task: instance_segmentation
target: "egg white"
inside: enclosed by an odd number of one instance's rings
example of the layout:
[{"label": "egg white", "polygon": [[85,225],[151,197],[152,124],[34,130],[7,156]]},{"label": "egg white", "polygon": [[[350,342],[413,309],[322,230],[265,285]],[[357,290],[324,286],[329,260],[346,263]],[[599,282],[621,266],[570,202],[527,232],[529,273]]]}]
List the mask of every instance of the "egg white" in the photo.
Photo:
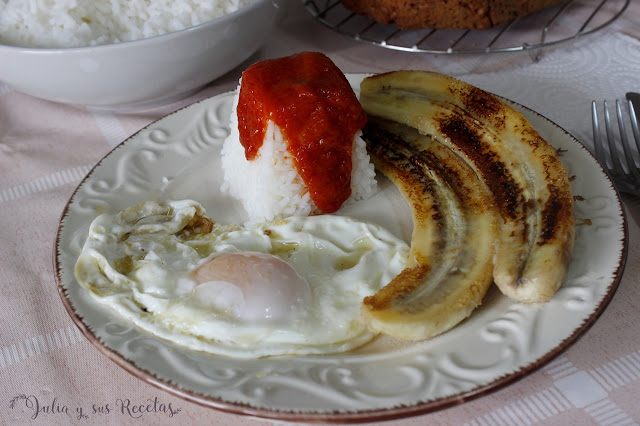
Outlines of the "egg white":
[{"label": "egg white", "polygon": [[[403,269],[409,250],[407,244],[379,226],[338,215],[294,217],[245,226],[215,224],[206,218],[204,209],[196,201],[183,200],[164,203],[144,202],[114,215],[101,215],[91,223],[88,237],[75,268],[76,281],[92,292],[96,299],[148,332],[191,349],[235,357],[250,358],[289,354],[320,354],[346,351],[362,345],[376,336],[359,317],[362,300],[384,286]],[[273,269],[272,278],[264,284],[258,279],[249,290],[236,283],[199,277],[198,271],[203,271],[208,262],[227,261],[222,256],[248,263],[249,267],[232,274],[261,276],[262,270]],[[281,281],[280,270],[285,272]]]}]

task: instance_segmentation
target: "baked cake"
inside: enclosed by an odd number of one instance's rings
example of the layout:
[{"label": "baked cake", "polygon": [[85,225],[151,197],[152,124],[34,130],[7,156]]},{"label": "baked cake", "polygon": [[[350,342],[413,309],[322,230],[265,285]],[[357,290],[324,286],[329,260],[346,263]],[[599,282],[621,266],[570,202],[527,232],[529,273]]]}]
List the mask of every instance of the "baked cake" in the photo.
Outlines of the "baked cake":
[{"label": "baked cake", "polygon": [[487,29],[528,14],[560,2],[562,0],[342,0],[343,5],[348,9],[354,12],[368,17],[382,24],[390,24],[395,22],[399,28],[408,29],[426,28],[449,29]]}]

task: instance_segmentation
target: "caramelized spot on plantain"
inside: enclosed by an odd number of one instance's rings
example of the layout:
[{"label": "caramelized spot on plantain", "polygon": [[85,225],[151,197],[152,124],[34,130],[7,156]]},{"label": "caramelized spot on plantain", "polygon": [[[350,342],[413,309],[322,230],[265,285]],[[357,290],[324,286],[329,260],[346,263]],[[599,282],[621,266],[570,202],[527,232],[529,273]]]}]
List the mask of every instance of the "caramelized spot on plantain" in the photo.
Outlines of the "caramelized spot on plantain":
[{"label": "caramelized spot on plantain", "polygon": [[497,129],[503,129],[505,126],[505,119],[504,106],[501,101],[489,93],[476,87],[470,87],[465,90],[460,90],[461,100],[464,105],[465,110],[470,113],[474,117],[488,120],[495,125]]},{"label": "caramelized spot on plantain", "polygon": [[542,245],[550,242],[562,228],[562,225],[568,223],[573,214],[573,210],[571,206],[572,199],[570,194],[565,193],[556,186],[552,185],[548,185],[549,197],[546,202],[542,214],[542,229],[537,244]]},{"label": "caramelized spot on plantain", "polygon": [[372,310],[383,310],[388,308],[421,286],[424,282],[431,269],[428,264],[422,264],[413,268],[405,269],[399,274],[387,285],[373,295],[364,298],[363,304],[367,306]]},{"label": "caramelized spot on plantain", "polygon": [[562,206],[558,196],[558,189],[554,187],[549,187],[550,195],[545,204],[542,217],[542,231],[540,234],[538,241],[538,245],[544,245],[554,237],[556,228],[558,221],[558,215]]},{"label": "caramelized spot on plantain", "polygon": [[[460,198],[464,198],[464,203],[474,207],[478,212],[486,210],[490,206],[483,204],[482,200],[471,196],[464,188],[466,187],[466,183],[460,173],[453,168],[449,167],[436,156],[433,152],[422,151],[414,155],[437,175],[443,177],[443,182],[454,189],[455,194]],[[451,155],[455,155],[453,152]]]},{"label": "caramelized spot on plantain", "polygon": [[[552,241],[561,230],[565,224],[572,222],[573,210],[573,203],[574,199],[571,193],[570,189],[567,190],[558,185],[565,179],[570,180],[566,176],[566,172],[557,155],[550,155],[543,155],[545,179],[549,196],[545,203],[542,213],[542,230],[539,236],[537,244],[543,245]],[[532,128],[533,140],[540,142],[541,145],[547,143]],[[556,174],[555,170],[563,171],[562,173]]]},{"label": "caramelized spot on plantain", "polygon": [[478,170],[492,193],[502,216],[517,220],[523,218],[525,214],[521,207],[522,205],[523,189],[515,182],[508,169],[500,160],[496,154],[482,141],[480,136],[458,116],[453,115],[438,119],[440,130],[456,146],[477,165]]},{"label": "caramelized spot on plantain", "polygon": [[[415,152],[406,154],[411,149],[409,144],[390,132],[386,132],[378,127],[368,123],[363,130],[363,138],[367,144],[367,148],[377,162],[384,164],[395,171],[396,177],[406,187],[418,192],[420,197],[435,197],[435,183],[424,172],[424,167],[416,162]],[[423,204],[417,204],[414,209],[416,220],[423,221],[430,217],[438,222],[442,220],[441,215],[436,206],[427,210]]]}]

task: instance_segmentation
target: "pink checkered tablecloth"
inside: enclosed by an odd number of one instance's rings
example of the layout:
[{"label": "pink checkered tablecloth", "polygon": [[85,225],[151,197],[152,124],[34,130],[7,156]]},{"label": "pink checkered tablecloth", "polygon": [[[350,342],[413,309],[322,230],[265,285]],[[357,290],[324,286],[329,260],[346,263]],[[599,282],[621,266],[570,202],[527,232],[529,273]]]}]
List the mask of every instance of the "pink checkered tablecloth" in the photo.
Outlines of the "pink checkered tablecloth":
[{"label": "pink checkered tablecloth", "polygon": [[[150,111],[124,114],[88,111],[84,108],[58,104],[27,96],[0,82],[0,323],[0,424],[248,424],[271,424],[264,420],[227,413],[191,403],[135,378],[95,349],[74,324],[60,300],[53,273],[52,252],[60,215],[77,185],[93,166],[119,143],[153,121],[187,104],[233,89],[245,64],[185,100]],[[421,55],[384,49],[353,41],[321,26],[308,15],[300,2],[292,1],[287,14],[263,48],[247,62],[308,50],[323,51],[345,72],[377,72],[398,69],[428,69],[450,74],[531,108],[559,124],[587,146],[591,148],[590,100],[623,99],[625,91],[640,91],[640,2],[634,0],[623,16],[606,30],[544,52],[536,63],[526,54],[453,56]],[[600,318],[576,343],[541,368],[514,383],[489,394],[437,412],[390,422],[399,425],[438,424],[494,425],[565,424],[631,425],[640,423],[640,202],[625,198],[629,237],[627,266],[614,298]],[[134,406],[143,407],[142,411],[125,410]]]}]

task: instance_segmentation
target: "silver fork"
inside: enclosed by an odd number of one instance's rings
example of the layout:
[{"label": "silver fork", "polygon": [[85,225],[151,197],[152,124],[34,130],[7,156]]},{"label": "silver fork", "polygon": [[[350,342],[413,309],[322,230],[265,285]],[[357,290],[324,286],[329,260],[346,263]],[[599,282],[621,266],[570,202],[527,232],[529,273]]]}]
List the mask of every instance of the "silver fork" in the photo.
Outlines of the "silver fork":
[{"label": "silver fork", "polygon": [[632,102],[628,101],[631,128],[635,144],[635,150],[630,144],[624,120],[620,101],[616,101],[616,113],[622,149],[623,158],[621,158],[612,126],[607,103],[605,99],[604,104],[604,123],[608,148],[604,146],[599,123],[596,101],[592,101],[592,121],[595,152],[595,156],[607,171],[619,191],[640,198],[640,170],[634,158],[640,154],[640,132],[638,126],[638,120]]}]

